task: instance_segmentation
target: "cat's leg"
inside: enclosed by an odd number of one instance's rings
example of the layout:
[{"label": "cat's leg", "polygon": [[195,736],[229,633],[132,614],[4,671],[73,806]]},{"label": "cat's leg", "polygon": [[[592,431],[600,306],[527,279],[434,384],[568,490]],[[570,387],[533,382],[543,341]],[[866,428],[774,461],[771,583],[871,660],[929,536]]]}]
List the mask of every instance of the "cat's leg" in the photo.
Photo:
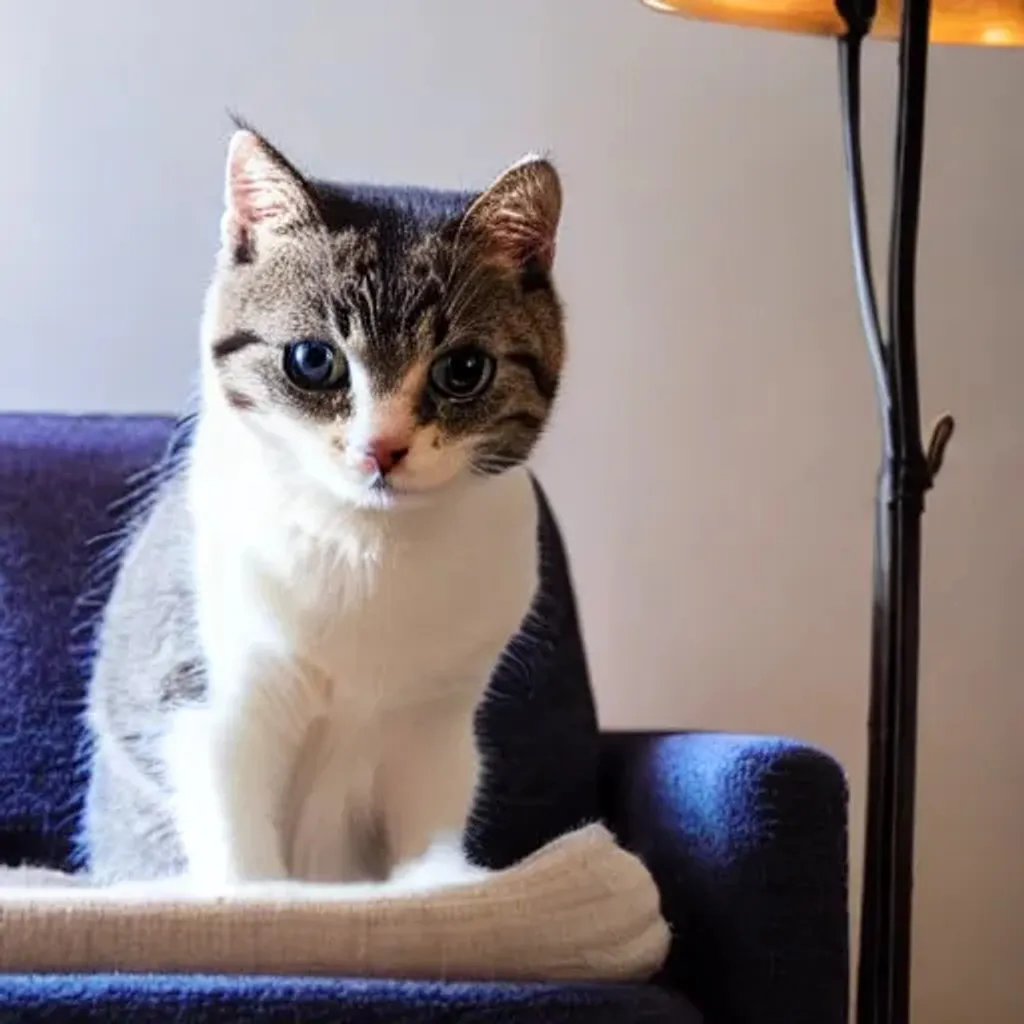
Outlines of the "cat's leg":
[{"label": "cat's leg", "polygon": [[329,718],[325,717],[314,723],[293,776],[292,795],[288,802],[290,813],[285,829],[287,856],[291,874],[296,878],[311,882],[347,882],[382,879],[388,868],[381,838],[373,816],[372,795],[375,765],[372,755],[364,751],[358,736],[340,729]]},{"label": "cat's leg", "polygon": [[273,662],[249,658],[242,671],[226,679],[211,666],[209,693],[204,703],[173,711],[165,749],[175,823],[185,852],[189,879],[201,888],[215,888],[242,882],[288,878],[281,824],[295,762],[317,706],[301,683],[280,670]]},{"label": "cat's leg", "polygon": [[421,708],[409,714],[408,719],[390,730],[386,758],[381,767],[379,794],[393,868],[388,885],[403,891],[422,891],[475,881],[486,875],[487,871],[470,863],[464,852],[463,839],[479,779],[480,765],[474,730],[473,706]]}]

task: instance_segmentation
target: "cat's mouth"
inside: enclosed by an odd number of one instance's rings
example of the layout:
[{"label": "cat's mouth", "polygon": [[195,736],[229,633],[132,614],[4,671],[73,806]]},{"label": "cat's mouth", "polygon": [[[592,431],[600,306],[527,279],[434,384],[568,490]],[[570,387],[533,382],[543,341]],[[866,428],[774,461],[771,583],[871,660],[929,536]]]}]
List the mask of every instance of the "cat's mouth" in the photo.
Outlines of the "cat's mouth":
[{"label": "cat's mouth", "polygon": [[428,501],[451,487],[460,478],[461,473],[420,472],[403,464],[390,472],[360,473],[356,467],[347,466],[344,475],[344,488],[350,500],[367,507],[383,509]]},{"label": "cat's mouth", "polygon": [[369,506],[384,509],[422,497],[424,493],[419,489],[406,487],[389,476],[378,474],[372,478],[365,480],[361,489],[364,502]]},{"label": "cat's mouth", "polygon": [[395,480],[391,475],[379,475],[363,481],[359,489],[359,502],[370,508],[386,509],[420,503],[429,500],[447,488],[454,481],[448,480],[432,482]]},{"label": "cat's mouth", "polygon": [[383,496],[393,495],[400,492],[395,487],[393,481],[378,473],[368,484],[368,490],[372,493]]}]

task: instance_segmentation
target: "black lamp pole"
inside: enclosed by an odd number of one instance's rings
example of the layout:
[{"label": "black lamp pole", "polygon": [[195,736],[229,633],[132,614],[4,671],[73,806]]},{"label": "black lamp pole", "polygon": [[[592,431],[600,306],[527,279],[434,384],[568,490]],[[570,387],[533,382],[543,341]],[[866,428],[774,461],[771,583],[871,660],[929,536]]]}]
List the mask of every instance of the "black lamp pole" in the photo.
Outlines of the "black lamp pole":
[{"label": "black lamp pole", "polygon": [[838,8],[850,31],[840,41],[840,77],[854,263],[862,319],[873,370],[883,439],[876,503],[867,810],[857,1008],[858,1024],[907,1024],[909,1017],[921,558],[921,522],[925,495],[934,481],[954,426],[948,414],[937,422],[927,449],[923,447],[920,420],[916,344],[915,283],[931,0],[904,0],[899,58],[900,69],[894,188],[891,220],[887,331],[883,332],[876,301],[871,268],[860,144],[860,51],[875,13],[875,0],[838,0]]}]

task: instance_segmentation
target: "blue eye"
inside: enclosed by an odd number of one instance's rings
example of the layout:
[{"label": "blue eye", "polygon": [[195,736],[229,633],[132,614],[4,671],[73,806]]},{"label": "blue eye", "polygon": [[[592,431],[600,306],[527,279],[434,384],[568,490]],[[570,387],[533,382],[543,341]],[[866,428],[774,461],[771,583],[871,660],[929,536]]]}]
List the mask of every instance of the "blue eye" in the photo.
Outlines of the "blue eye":
[{"label": "blue eye", "polygon": [[337,351],[330,343],[317,340],[301,340],[287,345],[284,355],[284,371],[289,380],[296,386],[304,390],[314,391],[342,387],[348,382],[348,367],[343,355]]}]

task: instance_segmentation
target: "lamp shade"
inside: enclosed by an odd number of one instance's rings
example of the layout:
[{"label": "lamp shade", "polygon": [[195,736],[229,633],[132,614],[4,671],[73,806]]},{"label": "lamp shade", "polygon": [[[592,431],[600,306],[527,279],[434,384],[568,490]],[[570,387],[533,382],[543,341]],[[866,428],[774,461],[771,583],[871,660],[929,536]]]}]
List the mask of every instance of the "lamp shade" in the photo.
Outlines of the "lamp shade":
[{"label": "lamp shade", "polygon": [[[845,34],[846,26],[833,0],[642,0],[648,7],[701,20],[808,34],[839,36]],[[1024,0],[932,0],[930,41],[938,43],[1012,46],[1024,44]],[[871,32],[871,37],[894,40],[899,38],[901,5],[899,0],[878,0],[878,8]]]}]

